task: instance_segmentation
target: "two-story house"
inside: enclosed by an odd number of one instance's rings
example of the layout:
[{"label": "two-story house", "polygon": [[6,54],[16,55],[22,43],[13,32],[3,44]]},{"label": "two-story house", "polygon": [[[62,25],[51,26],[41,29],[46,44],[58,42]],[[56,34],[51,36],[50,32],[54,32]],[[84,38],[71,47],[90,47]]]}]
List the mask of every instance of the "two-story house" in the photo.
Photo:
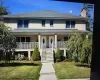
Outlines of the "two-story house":
[{"label": "two-story house", "polygon": [[[41,50],[46,49],[50,51],[51,48],[56,49],[56,48],[60,48],[60,50],[63,50],[64,54],[65,57],[66,55],[66,46],[65,48],[64,43],[67,39],[68,41],[68,35],[72,33],[74,29],[76,32],[83,33],[88,33],[88,31],[86,29],[86,24],[87,20],[86,15],[86,11],[83,9],[80,16],[77,16],[70,14],[63,13],[55,11],[49,10],[44,10],[33,12],[24,13],[18,14],[7,15],[3,15],[5,25],[11,27],[11,32],[16,36],[17,42],[16,54],[18,53],[22,53],[29,58],[30,61],[31,57],[31,51],[33,51],[34,47],[35,46],[37,45],[40,51],[41,56],[42,54]],[[50,53],[49,51],[48,53]]]}]

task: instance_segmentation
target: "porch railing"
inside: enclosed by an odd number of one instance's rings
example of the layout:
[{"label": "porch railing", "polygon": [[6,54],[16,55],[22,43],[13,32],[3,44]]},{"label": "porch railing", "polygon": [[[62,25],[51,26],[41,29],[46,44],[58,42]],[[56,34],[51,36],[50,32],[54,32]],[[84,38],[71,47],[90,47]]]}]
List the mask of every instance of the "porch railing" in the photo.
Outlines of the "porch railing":
[{"label": "porch railing", "polygon": [[57,41],[57,48],[65,48],[66,47],[66,43],[68,42],[65,41]]},{"label": "porch railing", "polygon": [[[32,49],[36,46],[40,47],[39,46],[39,43],[37,42],[17,42],[17,49]],[[66,46],[66,41],[57,41],[57,48],[65,48]],[[55,48],[55,45],[52,46]],[[42,48],[44,47],[42,46],[41,46]]]},{"label": "porch railing", "polygon": [[17,42],[17,49],[33,49],[34,47],[39,45],[38,42]]}]

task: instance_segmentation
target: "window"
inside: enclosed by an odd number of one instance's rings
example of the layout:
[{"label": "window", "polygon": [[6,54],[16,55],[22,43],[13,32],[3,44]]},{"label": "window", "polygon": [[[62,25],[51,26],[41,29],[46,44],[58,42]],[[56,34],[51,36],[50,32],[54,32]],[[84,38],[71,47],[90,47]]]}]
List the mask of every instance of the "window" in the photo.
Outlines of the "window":
[{"label": "window", "polygon": [[51,28],[53,25],[53,21],[51,19],[50,24]]},{"label": "window", "polygon": [[16,41],[19,42],[30,42],[30,37],[16,37]]},{"label": "window", "polygon": [[75,28],[75,21],[71,21],[71,28]]},{"label": "window", "polygon": [[29,20],[18,20],[17,27],[20,28],[28,28]]},{"label": "window", "polygon": [[66,21],[66,28],[70,28],[70,21]]},{"label": "window", "polygon": [[66,21],[66,28],[75,28],[75,21]]},{"label": "window", "polygon": [[30,42],[30,37],[26,37],[26,42]]},{"label": "window", "polygon": [[23,26],[23,21],[22,20],[18,20],[18,25],[17,23],[19,29],[20,28]]},{"label": "window", "polygon": [[28,28],[28,25],[29,21],[28,20],[24,20],[24,27],[27,28]]},{"label": "window", "polygon": [[16,37],[16,41],[19,42],[20,42],[20,37]]},{"label": "window", "polygon": [[21,37],[21,42],[25,42],[25,37]]},{"label": "window", "polygon": [[45,20],[42,20],[42,25],[44,28],[45,24]]}]

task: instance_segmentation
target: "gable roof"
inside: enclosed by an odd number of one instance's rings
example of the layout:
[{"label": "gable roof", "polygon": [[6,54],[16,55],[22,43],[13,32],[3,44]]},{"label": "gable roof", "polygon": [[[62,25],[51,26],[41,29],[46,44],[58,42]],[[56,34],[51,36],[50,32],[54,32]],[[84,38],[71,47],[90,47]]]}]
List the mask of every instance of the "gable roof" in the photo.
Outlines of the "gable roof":
[{"label": "gable roof", "polygon": [[68,14],[60,12],[49,10],[39,10],[41,11],[32,12],[22,13],[18,14],[6,15],[1,16],[4,18],[29,18],[42,19],[76,19],[87,20],[87,18],[79,16]]}]

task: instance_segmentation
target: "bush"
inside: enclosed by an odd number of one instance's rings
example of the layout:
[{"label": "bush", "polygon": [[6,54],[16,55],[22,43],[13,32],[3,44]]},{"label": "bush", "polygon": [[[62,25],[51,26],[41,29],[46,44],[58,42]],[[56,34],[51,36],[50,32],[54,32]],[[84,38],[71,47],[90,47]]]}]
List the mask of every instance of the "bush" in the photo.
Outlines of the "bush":
[{"label": "bush", "polygon": [[33,61],[40,60],[40,53],[37,46],[34,48],[34,50],[32,54],[32,59]]},{"label": "bush", "polygon": [[57,48],[57,51],[55,55],[56,61],[57,62],[61,61],[61,55],[60,50],[61,49]]}]

